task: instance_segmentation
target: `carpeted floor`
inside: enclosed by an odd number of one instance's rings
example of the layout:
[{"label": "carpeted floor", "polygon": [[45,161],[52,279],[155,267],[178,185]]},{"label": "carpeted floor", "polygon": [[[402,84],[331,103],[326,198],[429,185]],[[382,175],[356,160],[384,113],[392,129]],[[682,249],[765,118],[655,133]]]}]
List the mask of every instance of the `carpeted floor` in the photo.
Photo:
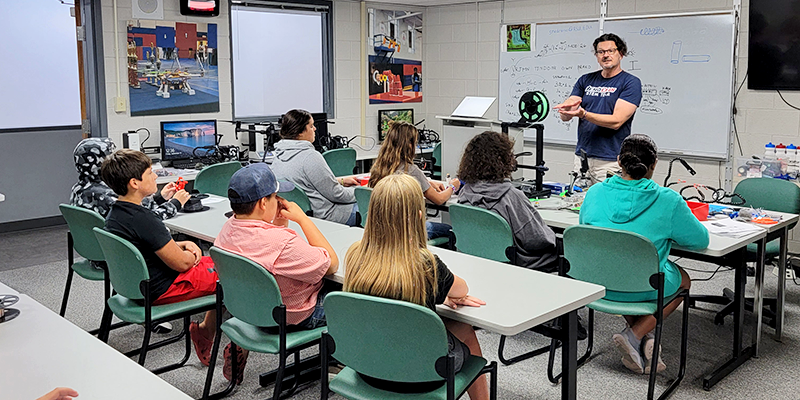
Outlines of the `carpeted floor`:
[{"label": "carpeted floor", "polygon": [[[732,321],[728,317],[724,326],[714,326],[712,311],[693,308],[690,315],[689,353],[686,377],[671,399],[800,399],[800,384],[796,379],[800,364],[797,355],[800,344],[800,327],[797,322],[800,315],[800,288],[790,281],[787,291],[786,326],[782,342],[773,341],[771,328],[764,328],[760,358],[750,360],[708,392],[702,390],[702,377],[716,367],[730,352]],[[627,372],[620,362],[620,358],[609,337],[623,327],[622,318],[598,313],[593,357],[578,372],[578,394],[582,399],[625,399],[646,397],[647,377]],[[18,268],[0,270],[0,281],[32,297],[56,312],[60,305],[66,274],[66,261],[62,260],[28,266],[17,261]],[[560,399],[560,387],[552,385],[546,379],[547,356],[541,356],[510,366],[500,366],[498,399]],[[86,330],[98,327],[102,308],[102,284],[75,277],[66,318]],[[277,357],[253,353],[248,360],[243,384],[229,398],[233,399],[266,398],[271,396],[271,388],[258,387],[257,375],[277,366]],[[160,376],[194,398],[200,397],[207,369],[193,355],[185,367]],[[657,392],[662,390],[677,373],[680,315],[678,311],[665,325],[663,349],[667,370],[659,375]],[[111,332],[109,345],[122,351],[138,347],[144,330],[138,326],[131,326]],[[528,332],[509,339],[507,349],[510,355],[547,344],[545,338]],[[733,285],[733,273],[721,270],[712,281],[695,283],[691,292],[717,294],[724,287]],[[182,353],[182,346],[178,344],[149,353],[146,365],[151,368],[178,359]],[[496,361],[499,335],[478,330],[478,337],[487,358]],[[689,272],[693,278],[706,278],[715,270],[715,266],[680,260],[681,265],[698,270]],[[319,385],[315,384],[294,395],[295,399],[319,399]],[[221,373],[222,360],[220,356],[213,390],[219,390],[227,384]],[[766,295],[774,295],[777,277],[767,272]],[[751,315],[747,314],[748,324],[747,333],[752,332]],[[8,262],[8,253],[0,253],[3,265]],[[176,331],[182,327],[181,321],[174,321]],[[64,254],[63,245],[57,246],[58,254]],[[21,242],[31,243],[36,234]],[[46,237],[54,232],[39,232]],[[153,335],[157,339],[164,335]]]}]

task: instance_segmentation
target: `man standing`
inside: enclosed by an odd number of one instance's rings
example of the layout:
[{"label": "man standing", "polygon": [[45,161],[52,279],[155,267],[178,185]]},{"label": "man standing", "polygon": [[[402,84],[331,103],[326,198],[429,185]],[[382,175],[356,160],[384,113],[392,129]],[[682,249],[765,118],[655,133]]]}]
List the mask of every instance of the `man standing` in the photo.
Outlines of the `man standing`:
[{"label": "man standing", "polygon": [[630,135],[633,116],[641,101],[642,95],[641,81],[636,77],[622,70],[620,64],[621,60],[627,53],[627,46],[619,36],[610,33],[599,36],[593,43],[594,52],[602,69],[582,76],[578,79],[569,98],[563,103],[556,106],[563,122],[576,117],[580,119],[578,126],[578,140],[575,152],[575,171],[580,169],[580,149],[584,150],[589,158],[589,174],[592,184],[602,181],[610,174],[618,173],[619,169],[617,158],[623,140]]}]

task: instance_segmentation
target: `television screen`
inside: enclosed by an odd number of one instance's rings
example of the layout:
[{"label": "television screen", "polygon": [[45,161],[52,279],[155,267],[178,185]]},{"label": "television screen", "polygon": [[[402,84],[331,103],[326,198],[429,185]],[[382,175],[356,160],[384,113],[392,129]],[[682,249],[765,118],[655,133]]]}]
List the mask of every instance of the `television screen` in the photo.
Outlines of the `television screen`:
[{"label": "television screen", "polygon": [[750,0],[748,66],[748,89],[777,89],[800,90],[800,41],[797,36],[800,31],[800,2],[793,0]]},{"label": "television screen", "polygon": [[404,121],[414,124],[413,109],[394,109],[392,110],[379,110],[378,113],[379,123],[378,128],[379,138],[379,142],[383,142],[388,131],[390,121]]},{"label": "television screen", "polygon": [[215,144],[216,120],[205,120],[203,121],[183,121],[161,122],[162,160],[166,161],[199,158],[205,157],[212,152],[212,148]]},{"label": "television screen", "polygon": [[183,15],[219,16],[220,7],[219,0],[180,0],[180,13]]}]

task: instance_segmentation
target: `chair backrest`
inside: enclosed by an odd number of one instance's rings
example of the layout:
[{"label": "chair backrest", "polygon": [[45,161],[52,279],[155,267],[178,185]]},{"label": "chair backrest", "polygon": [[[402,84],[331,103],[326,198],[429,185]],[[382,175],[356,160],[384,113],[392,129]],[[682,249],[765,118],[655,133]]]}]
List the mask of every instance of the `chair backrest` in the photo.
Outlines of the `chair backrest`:
[{"label": "chair backrest", "polygon": [[439,167],[443,166],[442,165],[442,159],[441,142],[438,142],[434,147],[432,152],[432,156],[434,161],[434,166]]},{"label": "chair backrest", "polygon": [[141,282],[145,280],[149,280],[149,273],[145,261],[138,249],[133,246],[130,242],[100,228],[94,227],[93,231],[102,250],[108,267],[108,276],[115,291],[125,297],[133,300],[144,299],[140,286]]},{"label": "chair backrest", "polygon": [[196,177],[194,183],[194,188],[201,193],[208,193],[226,197],[231,176],[242,167],[239,161],[228,162],[215,164],[206,167],[199,172]]},{"label": "chair backrest", "polygon": [[334,292],[327,295],[325,301],[325,308],[328,330],[335,343],[334,357],[347,366],[363,374],[376,378],[401,382],[419,382],[444,380],[436,371],[436,360],[448,354],[448,347],[445,328],[440,318],[431,310],[413,303],[353,293]]},{"label": "chair backrest", "polygon": [[356,160],[357,154],[355,149],[351,148],[343,148],[339,149],[328,150],[322,154],[326,162],[335,176],[341,176],[352,175],[356,166]]},{"label": "chair backrest", "polygon": [[362,187],[360,186],[355,188],[354,192],[358,206],[359,212],[362,216],[361,221],[361,227],[364,227],[366,224],[370,199],[371,195],[373,189],[368,187]]},{"label": "chair backrest", "polygon": [[652,242],[644,236],[631,232],[585,225],[577,225],[566,229],[563,236],[564,244],[564,255],[570,266],[568,275],[575,279],[605,286],[607,290],[622,292],[650,292],[655,290],[650,283],[650,277],[659,272],[659,259],[657,251]]},{"label": "chair backrest", "polygon": [[779,179],[771,178],[749,178],[743,180],[736,185],[734,192],[741,195],[745,200],[745,206],[757,208],[763,208],[764,210],[782,212],[796,214],[800,214],[800,187],[791,182]]},{"label": "chair backrest", "polygon": [[313,216],[313,211],[311,207],[310,200],[302,189],[295,185],[292,191],[288,192],[280,193],[279,196],[287,200],[291,201],[295,203],[309,216]]},{"label": "chair backrest", "polygon": [[235,317],[247,323],[261,327],[269,327],[278,325],[273,316],[273,310],[283,304],[279,288],[273,275],[262,266],[244,257],[229,252],[213,246],[210,251],[224,294],[224,303],[228,311]]},{"label": "chair backrest", "polygon": [[92,229],[96,227],[102,228],[105,223],[104,219],[97,212],[80,207],[60,203],[59,208],[68,225],[71,234],[73,239],[73,248],[79,255],[89,260],[96,261],[104,261],[103,252],[99,245]]},{"label": "chair backrest", "polygon": [[511,261],[508,256],[507,249],[514,246],[513,234],[507,221],[496,213],[478,207],[462,204],[451,204],[449,208],[452,228],[456,238],[456,247],[460,252],[501,262],[507,262]]}]

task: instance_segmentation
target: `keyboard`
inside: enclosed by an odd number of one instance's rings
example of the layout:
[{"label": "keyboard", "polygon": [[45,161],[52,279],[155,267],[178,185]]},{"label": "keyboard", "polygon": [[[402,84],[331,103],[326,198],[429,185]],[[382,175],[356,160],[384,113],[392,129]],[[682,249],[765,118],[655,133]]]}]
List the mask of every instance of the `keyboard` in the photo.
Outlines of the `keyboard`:
[{"label": "keyboard", "polygon": [[172,167],[178,169],[195,169],[198,164],[202,165],[202,163],[197,160],[176,160],[172,162]]}]

